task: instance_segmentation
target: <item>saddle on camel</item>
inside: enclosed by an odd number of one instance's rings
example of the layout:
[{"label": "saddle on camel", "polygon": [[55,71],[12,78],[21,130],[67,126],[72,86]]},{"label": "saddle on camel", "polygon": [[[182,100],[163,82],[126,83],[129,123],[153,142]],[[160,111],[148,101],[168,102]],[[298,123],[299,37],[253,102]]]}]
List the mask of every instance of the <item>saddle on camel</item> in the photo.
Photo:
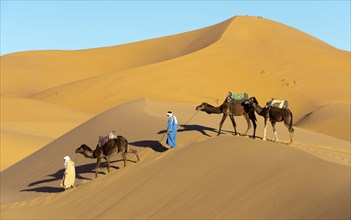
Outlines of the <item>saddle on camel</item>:
[{"label": "saddle on camel", "polygon": [[116,131],[113,131],[109,133],[108,136],[99,136],[98,145],[98,146],[102,146],[108,142],[108,141],[113,139],[117,139]]},{"label": "saddle on camel", "polygon": [[279,100],[272,98],[271,100],[267,102],[265,107],[269,108],[274,107],[276,107],[282,109],[288,109],[288,101],[286,100]]},{"label": "saddle on camel", "polygon": [[248,100],[248,94],[246,93],[238,93],[228,92],[227,98],[227,102],[236,101],[243,101]]}]

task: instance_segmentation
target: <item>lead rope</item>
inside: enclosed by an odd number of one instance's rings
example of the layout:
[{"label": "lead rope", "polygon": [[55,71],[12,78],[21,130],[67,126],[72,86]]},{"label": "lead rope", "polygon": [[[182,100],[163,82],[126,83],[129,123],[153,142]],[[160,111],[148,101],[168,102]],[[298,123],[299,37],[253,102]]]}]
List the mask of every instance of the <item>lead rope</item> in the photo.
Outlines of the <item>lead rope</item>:
[{"label": "lead rope", "polygon": [[191,119],[195,117],[195,116],[199,111],[198,109],[192,116],[184,125],[188,125],[187,124]]},{"label": "lead rope", "polygon": [[[78,156],[78,153],[76,153],[75,159],[74,164],[75,162],[75,170],[78,165],[78,158],[77,160]],[[79,185],[76,183],[75,182],[74,187],[77,187]],[[77,172],[76,175],[77,177]]]},{"label": "lead rope", "polygon": [[78,156],[78,153],[76,153],[75,159],[74,164],[75,162],[75,167],[79,166],[78,165],[78,158],[77,160]]}]

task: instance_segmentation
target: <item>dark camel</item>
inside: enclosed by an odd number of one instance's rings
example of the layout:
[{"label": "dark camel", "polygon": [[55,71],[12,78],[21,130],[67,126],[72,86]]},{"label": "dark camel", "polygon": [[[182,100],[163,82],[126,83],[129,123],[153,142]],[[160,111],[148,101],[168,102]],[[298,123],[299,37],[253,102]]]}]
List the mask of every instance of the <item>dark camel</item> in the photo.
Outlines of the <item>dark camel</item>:
[{"label": "dark camel", "polygon": [[221,106],[215,107],[205,102],[200,105],[196,107],[196,110],[204,111],[209,114],[223,114],[222,120],[221,121],[219,125],[219,130],[217,135],[220,135],[222,126],[227,117],[228,116],[229,116],[232,122],[232,124],[234,128],[234,134],[237,135],[236,123],[234,117],[235,116],[244,116],[247,122],[248,127],[244,135],[247,135],[247,133],[251,127],[251,125],[250,121],[251,119],[254,129],[253,134],[253,138],[255,138],[256,126],[257,128],[256,121],[256,117],[253,109],[251,108],[247,105],[243,103],[243,100],[230,101],[230,103],[226,99]]},{"label": "dark camel", "polygon": [[122,155],[124,162],[124,168],[126,165],[126,154],[129,153],[134,153],[139,161],[140,160],[138,154],[137,150],[128,149],[128,142],[125,138],[121,136],[117,136],[117,138],[115,139],[110,140],[107,142],[102,146],[98,144],[95,150],[93,150],[88,146],[84,144],[77,148],[75,152],[78,153],[83,154],[86,158],[97,159],[97,161],[95,169],[95,178],[97,178],[97,171],[100,165],[102,158],[106,159],[107,165],[107,169],[109,173],[110,171],[110,160],[109,162],[110,157],[117,155],[118,153],[122,153]]},{"label": "dark camel", "polygon": [[263,108],[259,106],[258,102],[255,97],[251,97],[249,100],[245,101],[245,104],[248,104],[252,106],[256,112],[258,114],[264,117],[264,135],[263,140],[266,140],[266,136],[267,120],[269,119],[272,125],[273,131],[275,135],[275,141],[278,142],[277,130],[275,129],[276,122],[281,122],[283,121],[285,126],[288,128],[290,139],[290,144],[292,143],[292,139],[294,131],[292,124],[293,124],[293,115],[291,111],[287,108],[269,107],[265,107]]}]

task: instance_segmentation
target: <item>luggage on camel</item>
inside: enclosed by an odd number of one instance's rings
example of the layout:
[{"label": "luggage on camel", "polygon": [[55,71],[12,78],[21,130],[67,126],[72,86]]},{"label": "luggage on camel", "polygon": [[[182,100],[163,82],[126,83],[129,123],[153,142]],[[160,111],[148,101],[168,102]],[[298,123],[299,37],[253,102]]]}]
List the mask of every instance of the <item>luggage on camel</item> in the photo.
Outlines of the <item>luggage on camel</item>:
[{"label": "luggage on camel", "polygon": [[110,131],[108,138],[109,136],[109,140],[116,139],[117,138],[116,131],[112,131],[111,133]]},{"label": "luggage on camel", "polygon": [[228,92],[227,98],[227,102],[234,101],[244,100],[248,100],[248,94],[246,93],[237,93],[237,94],[232,92]]},{"label": "luggage on camel", "polygon": [[271,107],[275,107],[283,109],[283,108],[288,109],[288,101],[286,100],[279,100],[272,98],[272,101],[271,99],[268,103],[267,101],[266,107],[268,108]]},{"label": "luggage on camel", "polygon": [[98,145],[100,147],[107,143],[109,140],[108,136],[99,136]]},{"label": "luggage on camel", "polygon": [[108,142],[110,140],[115,139],[117,138],[116,131],[113,131],[109,133],[108,136],[99,136],[98,145],[98,146],[102,146]]}]

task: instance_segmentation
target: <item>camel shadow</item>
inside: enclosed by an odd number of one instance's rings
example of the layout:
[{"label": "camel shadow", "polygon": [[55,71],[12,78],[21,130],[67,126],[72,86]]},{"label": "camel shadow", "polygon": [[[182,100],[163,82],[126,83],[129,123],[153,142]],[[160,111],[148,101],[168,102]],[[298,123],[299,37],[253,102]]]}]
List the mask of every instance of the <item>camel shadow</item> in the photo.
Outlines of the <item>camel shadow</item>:
[{"label": "camel shadow", "polygon": [[164,152],[168,150],[168,148],[164,147],[159,141],[151,140],[141,140],[143,141],[139,141],[128,143],[131,145],[138,147],[142,147],[146,148],[146,147],[150,148],[156,152],[160,152],[160,153]]},{"label": "camel shadow", "polygon": [[207,133],[208,131],[212,132],[216,134],[218,131],[218,130],[213,128],[200,125],[180,125],[180,128],[178,128],[178,132],[196,131],[197,131],[206,136],[210,137],[212,136]]},{"label": "camel shadow", "polygon": [[[195,131],[199,132],[205,136],[212,137],[208,132],[212,132],[214,136],[217,135],[218,131],[219,130],[211,127],[209,127],[200,125],[196,125],[194,124],[190,125],[180,124],[178,130],[176,131],[181,132]],[[222,129],[221,134],[228,133],[233,133],[233,131],[223,130]],[[162,130],[157,133],[158,134],[166,134],[166,130]],[[164,136],[162,139],[165,138]],[[239,132],[238,133],[239,135]]]},{"label": "camel shadow", "polygon": [[[196,125],[192,124],[193,125],[180,125],[178,129],[178,133],[179,132],[196,131],[199,132],[204,135],[209,137],[216,136],[218,132],[218,129],[217,129],[210,127],[200,125]],[[228,133],[233,133],[233,131],[223,130],[222,129],[221,134]],[[208,134],[208,132],[210,132],[214,134],[212,135]]]}]

